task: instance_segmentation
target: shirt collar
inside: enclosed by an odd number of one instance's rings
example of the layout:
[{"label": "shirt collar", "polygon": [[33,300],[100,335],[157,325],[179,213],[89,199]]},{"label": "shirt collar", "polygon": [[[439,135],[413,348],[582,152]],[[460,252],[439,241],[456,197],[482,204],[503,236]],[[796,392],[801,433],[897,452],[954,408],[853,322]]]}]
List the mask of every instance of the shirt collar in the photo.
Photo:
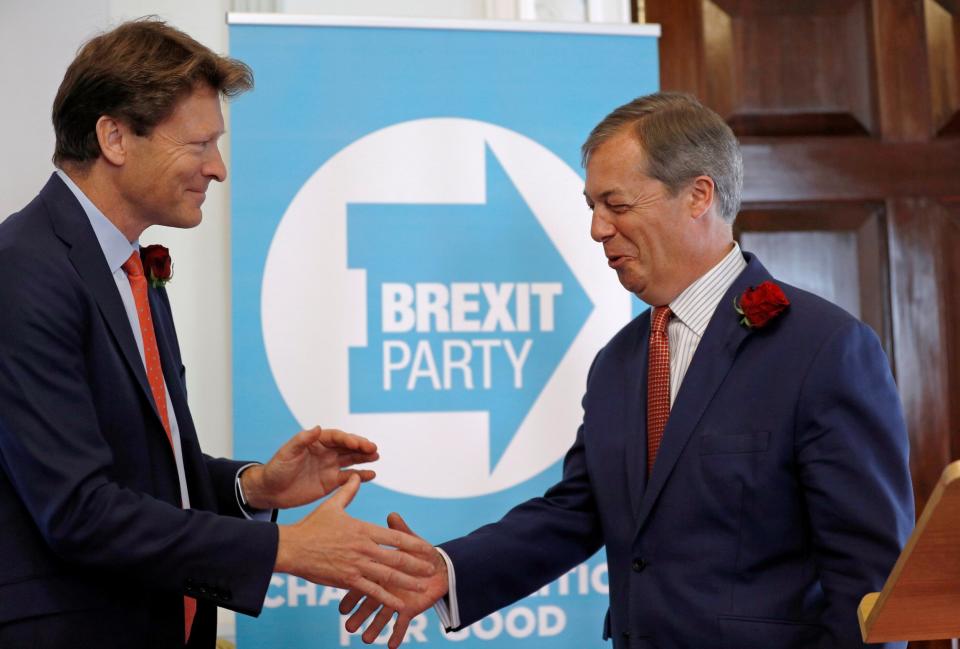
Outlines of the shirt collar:
[{"label": "shirt collar", "polygon": [[738,244],[735,242],[730,252],[716,265],[678,295],[668,306],[677,318],[694,332],[698,337],[702,337],[711,318],[724,294],[747,265]]},{"label": "shirt collar", "polygon": [[130,257],[132,253],[139,250],[139,242],[130,243],[123,234],[90,200],[65,172],[57,168],[56,173],[76,197],[88,218],[111,272],[115,274]]}]

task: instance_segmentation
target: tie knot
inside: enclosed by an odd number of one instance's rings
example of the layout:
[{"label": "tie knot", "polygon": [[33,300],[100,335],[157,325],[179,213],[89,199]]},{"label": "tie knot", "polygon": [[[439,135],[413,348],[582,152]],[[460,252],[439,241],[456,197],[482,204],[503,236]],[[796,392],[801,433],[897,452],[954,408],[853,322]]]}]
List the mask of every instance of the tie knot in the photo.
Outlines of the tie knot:
[{"label": "tie knot", "polygon": [[144,275],[144,270],[139,251],[134,251],[128,259],[123,263],[122,268],[128,276],[135,277]]},{"label": "tie knot", "polygon": [[668,306],[654,308],[651,330],[652,333],[665,333],[667,329],[667,324],[672,314],[672,312]]}]

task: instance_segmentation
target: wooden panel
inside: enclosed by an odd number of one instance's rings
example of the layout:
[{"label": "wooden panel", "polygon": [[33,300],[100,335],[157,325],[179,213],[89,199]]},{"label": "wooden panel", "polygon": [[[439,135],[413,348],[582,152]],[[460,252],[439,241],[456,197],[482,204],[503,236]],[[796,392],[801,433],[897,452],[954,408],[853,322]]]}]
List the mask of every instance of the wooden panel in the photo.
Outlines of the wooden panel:
[{"label": "wooden panel", "polygon": [[816,138],[776,139],[743,138],[742,143],[745,176],[744,202],[797,201],[880,200],[888,196],[902,197],[928,195],[948,200],[960,198],[960,138],[946,138],[930,143],[882,142],[867,138]]},{"label": "wooden panel", "polygon": [[960,64],[958,42],[960,38],[960,20],[954,3],[947,4],[936,0],[924,0],[925,30],[926,35],[930,83],[931,104],[934,129],[941,135],[960,134]]},{"label": "wooden panel", "polygon": [[872,11],[874,26],[874,57],[880,132],[884,138],[892,140],[926,141],[933,132],[929,93],[929,72],[927,64],[927,50],[924,33],[923,0],[873,0]]},{"label": "wooden panel", "polygon": [[773,274],[784,281],[819,295],[837,304],[870,325],[878,335],[891,360],[893,349],[888,292],[887,246],[885,218],[882,204],[750,204],[745,206],[735,223],[735,235],[746,250],[757,253]]},{"label": "wooden panel", "polygon": [[941,258],[946,267],[942,273],[948,320],[947,325],[948,335],[946,345],[950,368],[949,374],[950,384],[950,407],[951,458],[960,458],[960,200],[943,206],[948,218],[942,239],[942,251]]},{"label": "wooden panel", "polygon": [[740,243],[744,249],[756,253],[770,272],[778,279],[819,296],[839,306],[857,318],[861,318],[860,300],[861,280],[859,275],[856,232],[844,231],[753,232],[741,232]]},{"label": "wooden panel", "polygon": [[708,71],[705,80],[705,91],[704,96],[708,98],[713,110],[728,119],[735,110],[736,96],[740,95],[738,81],[742,82],[742,76],[736,77],[735,55],[733,39],[733,22],[730,16],[710,0],[704,0],[702,9],[704,53]]},{"label": "wooden panel", "polygon": [[705,75],[703,33],[702,0],[645,0],[644,8],[646,21],[662,25],[662,33],[659,42],[661,89],[692,93],[707,102],[704,84]]},{"label": "wooden panel", "polygon": [[948,262],[943,245],[948,216],[945,209],[934,201],[924,198],[906,198],[889,200],[891,302],[895,344],[895,362],[900,380],[898,386],[905,410],[911,445],[911,462],[918,512],[929,496],[943,468],[951,459],[950,373],[947,341],[951,338],[947,305],[954,287],[944,285],[942,274]]},{"label": "wooden panel", "polygon": [[702,12],[706,102],[727,119],[734,131],[741,135],[866,134],[872,130],[874,121],[868,41],[869,31],[867,0],[759,3],[742,0],[703,0]]}]

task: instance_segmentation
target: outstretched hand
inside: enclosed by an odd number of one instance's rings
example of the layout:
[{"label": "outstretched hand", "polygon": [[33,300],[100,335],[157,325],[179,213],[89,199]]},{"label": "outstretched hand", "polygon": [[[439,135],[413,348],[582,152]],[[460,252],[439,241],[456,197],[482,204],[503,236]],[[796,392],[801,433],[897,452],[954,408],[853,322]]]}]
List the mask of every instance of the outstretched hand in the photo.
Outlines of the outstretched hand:
[{"label": "outstretched hand", "polygon": [[335,429],[323,429],[316,427],[299,433],[281,447],[266,465],[252,466],[242,473],[241,482],[248,504],[257,509],[275,509],[301,506],[316,501],[347,482],[352,475],[357,474],[361,481],[368,481],[376,477],[372,470],[346,469],[356,464],[372,462],[379,458],[376,445],[367,439]]},{"label": "outstretched hand", "polygon": [[359,490],[361,479],[352,474],[344,485],[311,513],[296,524],[279,526],[279,540],[275,571],[295,575],[312,582],[350,590],[376,599],[395,609],[407,608],[406,598],[423,592],[426,587],[426,578],[433,576],[436,569],[430,560],[436,552],[429,544],[412,535],[381,527],[352,518],[344,511]]},{"label": "outstretched hand", "polygon": [[[352,633],[358,630],[365,620],[376,612],[375,617],[362,635],[363,643],[372,644],[395,614],[399,614],[388,642],[389,649],[397,649],[402,642],[411,621],[418,615],[432,606],[448,593],[448,574],[446,563],[437,550],[431,547],[431,557],[435,570],[434,574],[425,580],[421,580],[422,588],[414,590],[391,588],[391,591],[403,601],[401,607],[357,589],[351,589],[341,602],[338,610],[345,615],[354,611],[345,623],[346,630]],[[421,540],[407,525],[399,514],[391,513],[387,520],[390,529],[414,539]]]}]

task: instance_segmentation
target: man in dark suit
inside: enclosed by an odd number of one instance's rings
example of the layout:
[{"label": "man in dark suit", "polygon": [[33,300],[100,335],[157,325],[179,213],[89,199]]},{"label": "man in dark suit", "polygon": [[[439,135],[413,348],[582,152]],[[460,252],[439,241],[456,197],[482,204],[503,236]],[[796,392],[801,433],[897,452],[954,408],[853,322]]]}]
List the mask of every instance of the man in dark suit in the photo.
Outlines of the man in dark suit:
[{"label": "man in dark suit", "polygon": [[[186,398],[184,371],[164,282],[169,278],[169,261],[162,249],[145,266],[137,240],[149,226],[193,227],[199,223],[206,187],[227,175],[216,144],[224,129],[219,99],[251,87],[251,71],[240,62],[218,56],[183,33],[153,19],[123,24],[87,43],[67,71],[53,107],[58,170],[29,205],[0,224],[0,552],[0,644],[3,649],[87,647],[214,647],[217,605],[256,616],[261,609],[272,572],[276,571],[339,587],[356,587],[399,604],[379,583],[419,589],[418,578],[433,573],[429,562],[409,552],[432,553],[430,546],[407,535],[354,520],[343,511],[363,481],[373,478],[373,471],[346,468],[378,459],[374,443],[341,431],[316,428],[298,433],[265,465],[211,458],[201,453]],[[336,490],[330,498],[295,525],[275,525],[275,509],[305,505]]]},{"label": "man in dark suit", "polygon": [[[411,617],[435,603],[449,628],[463,627],[541,587],[606,546],[610,578],[610,607],[602,632],[617,648],[670,649],[788,649],[861,647],[856,608],[862,595],[880,589],[912,527],[913,507],[905,425],[887,360],[873,331],[841,309],[811,294],[774,280],[754,256],[741,252],[731,236],[742,185],[742,162],[734,135],[721,118],[689,96],[666,93],[642,97],[615,110],[594,129],[583,148],[587,174],[585,196],[592,213],[591,231],[624,287],[654,307],[628,324],[599,352],[588,375],[583,422],[564,463],[562,480],[542,496],[515,507],[500,521],[442,545],[435,561],[439,569],[425,594],[408,599],[388,644],[396,648]],[[370,643],[395,612],[367,597],[346,624],[351,631],[377,611],[363,639]],[[342,602],[342,612],[351,611],[363,597],[354,591]],[[409,531],[399,516],[390,516],[391,528]]]}]

